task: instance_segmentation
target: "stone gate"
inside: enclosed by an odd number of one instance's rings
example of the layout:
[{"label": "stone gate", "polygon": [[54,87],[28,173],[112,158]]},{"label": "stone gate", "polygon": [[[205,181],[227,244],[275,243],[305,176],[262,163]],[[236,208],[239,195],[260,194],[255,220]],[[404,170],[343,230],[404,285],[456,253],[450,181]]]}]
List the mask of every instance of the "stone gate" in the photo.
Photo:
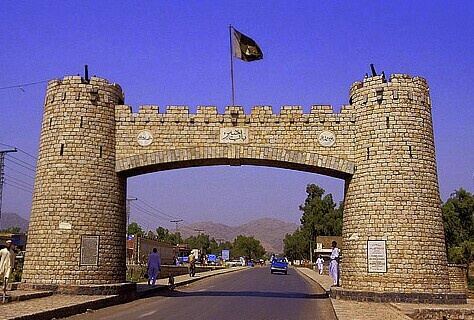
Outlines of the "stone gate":
[{"label": "stone gate", "polygon": [[351,86],[349,104],[342,107],[340,113],[334,113],[331,106],[313,105],[309,114],[304,114],[300,106],[284,106],[276,115],[269,106],[254,106],[250,114],[245,114],[242,107],[227,107],[223,115],[213,106],[198,107],[195,114],[190,113],[188,107],[170,106],[161,114],[157,106],[141,106],[138,113],[133,113],[130,106],[123,105],[123,94],[120,86],[96,77],[90,79],[74,76],[49,81],[46,94],[35,186],[23,280],[25,284],[68,286],[95,285],[110,285],[125,282],[126,178],[150,172],[196,166],[225,165],[260,165],[319,173],[345,180],[341,277],[342,287],[334,291],[339,296],[349,298],[368,296],[389,300],[420,301],[423,297],[444,302],[465,300],[465,296],[451,291],[446,255],[435,156],[429,87],[423,78],[394,73],[388,81],[382,76],[369,77]]}]

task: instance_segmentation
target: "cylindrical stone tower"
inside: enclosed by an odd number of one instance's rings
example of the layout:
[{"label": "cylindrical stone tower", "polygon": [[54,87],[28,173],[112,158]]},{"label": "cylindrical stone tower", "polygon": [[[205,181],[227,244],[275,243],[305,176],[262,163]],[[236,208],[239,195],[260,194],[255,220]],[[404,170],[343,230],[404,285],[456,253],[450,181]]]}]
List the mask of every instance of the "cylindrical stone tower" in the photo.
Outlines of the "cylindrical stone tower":
[{"label": "cylindrical stone tower", "polygon": [[123,95],[120,86],[95,77],[86,80],[77,75],[60,80],[56,79],[49,82],[46,94],[34,193],[28,236],[28,241],[22,280],[26,284],[76,285],[109,284],[124,282],[126,273],[125,248],[126,234],[125,189],[126,179],[117,175],[115,168],[115,105],[122,103]]},{"label": "cylindrical stone tower", "polygon": [[417,294],[437,294],[450,292],[442,217],[436,167],[429,87],[423,78],[397,74],[392,76],[388,82],[381,76],[375,76],[353,84],[350,95],[356,118],[355,153],[356,172],[348,183],[344,207],[342,282],[343,289],[383,293],[397,293],[400,297],[410,296],[417,300]]}]

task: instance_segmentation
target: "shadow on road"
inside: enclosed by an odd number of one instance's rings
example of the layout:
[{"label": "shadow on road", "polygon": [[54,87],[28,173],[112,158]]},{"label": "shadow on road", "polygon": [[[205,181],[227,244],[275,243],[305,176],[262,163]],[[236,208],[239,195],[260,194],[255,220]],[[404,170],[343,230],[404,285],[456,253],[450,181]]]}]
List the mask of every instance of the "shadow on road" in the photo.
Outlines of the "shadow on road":
[{"label": "shadow on road", "polygon": [[174,291],[166,291],[150,293],[147,297],[160,296],[183,298],[190,297],[259,297],[264,298],[307,299],[328,299],[328,293],[314,294],[309,294],[290,292],[271,292],[249,291],[239,291],[235,292],[221,291],[209,291],[187,292],[176,290]]}]

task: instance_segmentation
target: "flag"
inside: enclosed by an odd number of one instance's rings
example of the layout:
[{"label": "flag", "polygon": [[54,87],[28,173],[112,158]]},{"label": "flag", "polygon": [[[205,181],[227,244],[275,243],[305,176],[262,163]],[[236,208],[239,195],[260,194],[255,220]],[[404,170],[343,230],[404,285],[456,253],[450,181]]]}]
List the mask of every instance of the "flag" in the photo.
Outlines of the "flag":
[{"label": "flag", "polygon": [[249,62],[257,60],[263,59],[263,54],[260,48],[254,40],[241,33],[234,28],[233,28],[233,52],[234,56],[244,61]]}]

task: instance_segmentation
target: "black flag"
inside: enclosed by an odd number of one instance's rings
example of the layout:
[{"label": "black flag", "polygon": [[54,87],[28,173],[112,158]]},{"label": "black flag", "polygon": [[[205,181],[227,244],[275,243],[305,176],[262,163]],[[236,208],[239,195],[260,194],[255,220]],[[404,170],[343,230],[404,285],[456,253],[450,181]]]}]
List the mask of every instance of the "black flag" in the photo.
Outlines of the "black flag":
[{"label": "black flag", "polygon": [[260,48],[254,40],[241,33],[234,28],[233,28],[233,52],[234,56],[244,61],[249,62],[257,60],[263,59],[263,54]]}]

